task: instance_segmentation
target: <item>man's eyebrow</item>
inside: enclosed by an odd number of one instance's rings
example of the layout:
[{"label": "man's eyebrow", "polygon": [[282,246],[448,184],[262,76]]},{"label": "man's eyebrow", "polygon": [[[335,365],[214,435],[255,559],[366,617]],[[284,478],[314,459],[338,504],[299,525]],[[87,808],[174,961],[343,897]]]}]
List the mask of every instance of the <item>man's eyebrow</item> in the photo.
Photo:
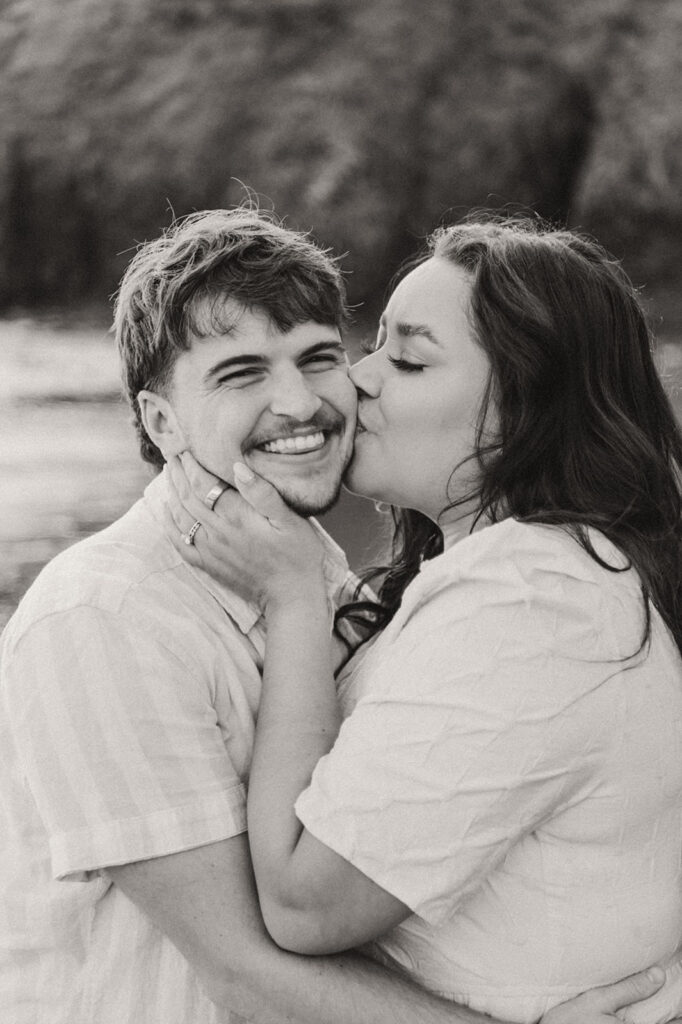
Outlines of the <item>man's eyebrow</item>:
[{"label": "man's eyebrow", "polygon": [[396,324],[396,331],[402,337],[409,337],[422,336],[438,346],[440,343],[433,331],[426,324],[412,324],[404,322],[400,322]]},{"label": "man's eyebrow", "polygon": [[331,349],[336,351],[342,354],[346,354],[346,349],[343,343],[337,339],[330,339],[316,343],[299,353],[299,358],[315,354],[321,351],[327,351]]}]

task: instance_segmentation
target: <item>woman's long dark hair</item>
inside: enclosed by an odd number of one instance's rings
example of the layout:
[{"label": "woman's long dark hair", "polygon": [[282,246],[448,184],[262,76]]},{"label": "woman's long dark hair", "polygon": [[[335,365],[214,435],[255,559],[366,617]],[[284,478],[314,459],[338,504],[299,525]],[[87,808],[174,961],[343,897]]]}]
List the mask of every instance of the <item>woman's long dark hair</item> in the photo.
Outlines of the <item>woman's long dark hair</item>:
[{"label": "woman's long dark hair", "polygon": [[[478,341],[490,359],[491,373],[479,416],[474,455],[479,468],[477,489],[447,506],[450,510],[474,499],[480,515],[494,522],[510,516],[522,521],[563,526],[605,569],[620,570],[600,560],[589,541],[589,526],[605,534],[624,554],[640,575],[645,611],[644,645],[649,636],[651,602],[657,607],[682,652],[682,547],[681,498],[682,436],[654,365],[652,338],[635,289],[617,261],[593,241],[571,232],[549,228],[535,221],[476,221],[438,230],[430,239],[425,258],[448,259],[471,276],[471,320]],[[370,617],[370,630],[385,625],[397,610],[405,589],[423,561],[443,551],[439,527],[418,511],[393,508],[394,532],[392,565],[372,570],[365,579],[383,574],[378,606]],[[355,618],[367,605],[342,608],[340,615]],[[494,419],[499,428],[492,443],[484,427]]]}]

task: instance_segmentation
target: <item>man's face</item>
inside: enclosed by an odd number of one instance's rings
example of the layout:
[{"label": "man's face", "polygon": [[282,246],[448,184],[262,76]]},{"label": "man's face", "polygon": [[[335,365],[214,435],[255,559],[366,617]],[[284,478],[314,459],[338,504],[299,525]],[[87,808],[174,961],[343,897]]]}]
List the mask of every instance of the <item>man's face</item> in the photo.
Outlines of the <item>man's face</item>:
[{"label": "man's face", "polygon": [[[309,321],[282,333],[262,310],[247,311],[234,307],[234,325],[229,333],[194,339],[190,348],[177,357],[168,398],[186,445],[198,461],[217,476],[231,483],[233,462],[242,461],[273,484],[290,507],[302,515],[318,514],[330,508],[338,497],[342,474],[351,456],[356,414],[356,393],[347,373],[347,361],[338,329]],[[195,311],[200,321],[202,310]]]}]

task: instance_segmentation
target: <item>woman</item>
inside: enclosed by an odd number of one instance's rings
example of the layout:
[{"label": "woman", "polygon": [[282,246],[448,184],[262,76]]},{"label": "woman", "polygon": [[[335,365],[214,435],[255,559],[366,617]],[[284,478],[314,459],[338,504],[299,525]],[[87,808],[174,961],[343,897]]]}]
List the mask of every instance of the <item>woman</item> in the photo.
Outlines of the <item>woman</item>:
[{"label": "woman", "polygon": [[[629,1009],[626,1020],[669,1020],[682,1003],[678,949],[682,943],[682,532],[679,520],[682,440],[654,369],[648,332],[634,290],[614,261],[597,245],[573,234],[517,223],[469,223],[435,233],[426,256],[396,287],[382,319],[375,351],[350,370],[359,395],[358,434],[347,480],[350,489],[396,507],[394,555],[368,622],[373,636],[346,670],[339,686],[346,719],[340,730],[320,549],[313,528],[286,509],[273,488],[243,465],[235,465],[235,486],[212,516],[174,470],[185,509],[174,510],[179,531],[196,518],[204,527],[185,553],[262,605],[269,624],[263,694],[249,794],[249,835],[264,918],[275,940],[294,951],[319,954],[371,942],[373,952],[442,994],[503,1019],[529,1022],[575,994],[660,961],[669,968],[667,983],[654,999]],[[194,467],[198,495],[213,480]],[[365,604],[341,612],[345,619],[369,611]]]}]

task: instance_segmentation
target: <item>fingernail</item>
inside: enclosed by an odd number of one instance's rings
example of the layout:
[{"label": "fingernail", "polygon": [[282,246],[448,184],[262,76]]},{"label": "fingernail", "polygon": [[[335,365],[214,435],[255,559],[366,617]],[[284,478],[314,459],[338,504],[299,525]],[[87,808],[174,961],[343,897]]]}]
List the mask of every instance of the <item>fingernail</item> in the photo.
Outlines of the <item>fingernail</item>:
[{"label": "fingernail", "polygon": [[652,983],[661,984],[665,979],[665,973],[661,967],[653,967],[648,969],[646,973],[647,976]]},{"label": "fingernail", "polygon": [[236,462],[233,466],[233,471],[235,479],[243,483],[250,483],[255,479],[254,475],[246,465],[240,462]]}]

